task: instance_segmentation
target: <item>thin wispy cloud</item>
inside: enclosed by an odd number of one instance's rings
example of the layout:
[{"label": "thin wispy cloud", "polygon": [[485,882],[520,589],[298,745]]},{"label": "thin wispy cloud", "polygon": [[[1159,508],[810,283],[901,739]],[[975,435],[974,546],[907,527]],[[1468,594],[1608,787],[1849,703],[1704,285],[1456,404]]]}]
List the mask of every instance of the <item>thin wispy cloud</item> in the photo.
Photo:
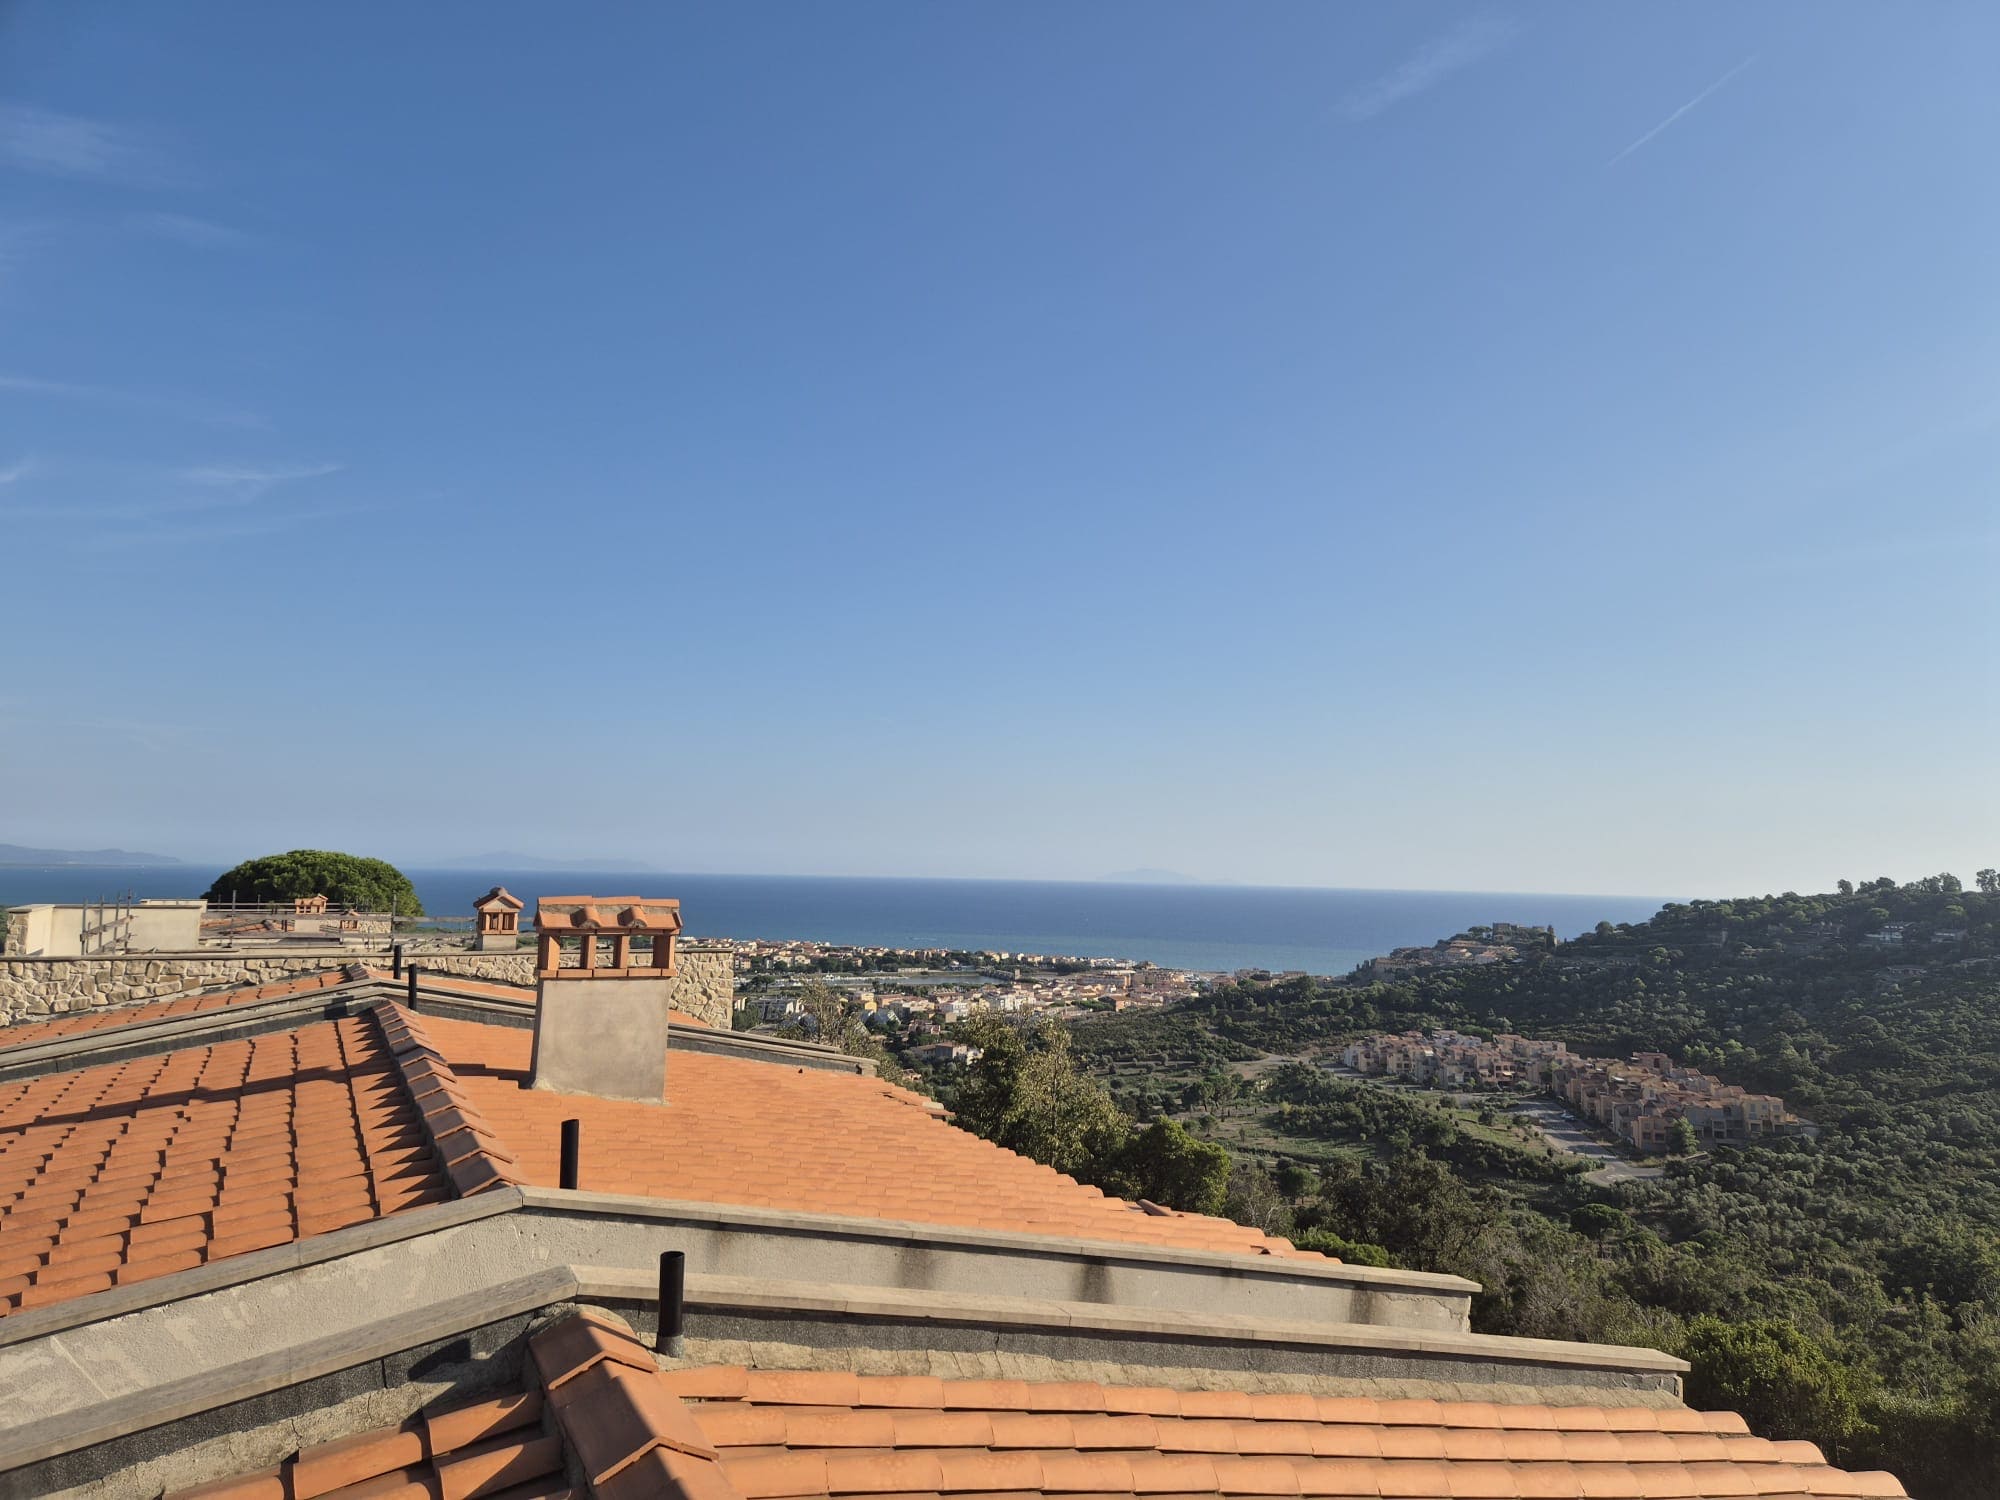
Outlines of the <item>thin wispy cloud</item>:
[{"label": "thin wispy cloud", "polygon": [[121,388],[0,371],[0,393],[88,402],[151,411],[185,420],[223,427],[259,428],[269,426],[265,418],[238,408]]},{"label": "thin wispy cloud", "polygon": [[158,173],[158,161],[139,133],[106,121],[18,104],[0,106],[0,163],[18,170],[68,178],[135,181],[150,178]]},{"label": "thin wispy cloud", "polygon": [[338,464],[311,464],[288,466],[209,465],[183,471],[181,477],[194,484],[245,489],[266,490],[278,484],[323,477],[339,472],[342,466]]},{"label": "thin wispy cloud", "polygon": [[209,249],[237,248],[251,243],[251,236],[230,226],[196,216],[177,213],[160,212],[134,215],[128,221],[136,231],[196,248]]},{"label": "thin wispy cloud", "polygon": [[32,461],[24,458],[5,468],[0,468],[0,486],[12,485],[28,474],[32,468]]},{"label": "thin wispy cloud", "polygon": [[1729,70],[1624,148],[1607,162],[1607,167],[1614,166],[1644,147],[1721,89],[1757,59],[1755,53]]},{"label": "thin wispy cloud", "polygon": [[215,465],[177,471],[151,482],[136,498],[108,501],[52,502],[0,505],[0,519],[20,521],[111,522],[129,523],[220,522],[234,531],[275,529],[317,517],[347,513],[344,508],[310,510],[262,503],[282,486],[332,475],[343,467],[335,463],[281,466]]},{"label": "thin wispy cloud", "polygon": [[0,373],[0,391],[10,391],[27,394],[52,396],[70,399],[111,399],[117,394],[106,389],[77,383],[15,374]]},{"label": "thin wispy cloud", "polygon": [[1434,88],[1453,75],[1481,61],[1502,46],[1514,34],[1514,23],[1499,16],[1472,17],[1425,44],[1396,68],[1349,93],[1340,103],[1340,112],[1349,120],[1360,122],[1372,118],[1409,99]]},{"label": "thin wispy cloud", "polygon": [[47,715],[39,711],[41,705],[34,700],[0,699],[0,732],[40,740],[52,732],[71,731],[97,738],[110,736],[128,739],[135,747],[148,751],[164,751],[196,731],[189,725],[111,718],[75,718]]}]

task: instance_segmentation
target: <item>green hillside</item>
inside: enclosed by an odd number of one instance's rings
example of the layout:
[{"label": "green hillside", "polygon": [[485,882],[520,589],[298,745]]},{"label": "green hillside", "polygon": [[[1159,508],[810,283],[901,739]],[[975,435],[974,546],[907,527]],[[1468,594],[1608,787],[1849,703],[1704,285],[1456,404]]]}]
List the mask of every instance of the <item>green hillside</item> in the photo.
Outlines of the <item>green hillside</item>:
[{"label": "green hillside", "polygon": [[[1072,1027],[1075,1057],[1137,1119],[1170,1114],[1236,1150],[1230,1210],[1307,1242],[1475,1276],[1488,1285],[1475,1317],[1487,1331],[1655,1342],[1695,1360],[1690,1399],[1738,1406],[1774,1435],[1813,1438],[1844,1461],[1891,1466],[1927,1500],[2000,1494],[2000,954],[2000,877],[1987,870],[1969,891],[1948,875],[1904,885],[1885,879],[1828,894],[1689,903],[1501,964],[1425,972],[1389,983],[1304,978],[1232,984],[1174,1009],[1083,1020]],[[1437,1027],[1559,1038],[1586,1055],[1656,1050],[1757,1091],[1776,1093],[1821,1128],[1819,1137],[1673,1160],[1659,1180],[1597,1188],[1551,1163],[1507,1113],[1351,1082],[1272,1058],[1311,1058],[1373,1031]]]}]

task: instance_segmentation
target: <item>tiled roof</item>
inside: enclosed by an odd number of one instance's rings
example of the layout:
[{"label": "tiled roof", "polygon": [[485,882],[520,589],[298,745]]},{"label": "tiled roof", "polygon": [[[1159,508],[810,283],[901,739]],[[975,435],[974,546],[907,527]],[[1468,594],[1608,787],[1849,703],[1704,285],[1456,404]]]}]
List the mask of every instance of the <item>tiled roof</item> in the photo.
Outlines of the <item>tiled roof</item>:
[{"label": "tiled roof", "polygon": [[[0,1313],[61,1301],[509,1183],[556,1184],[561,1120],[583,1120],[582,1185],[586,1190],[1245,1254],[1302,1255],[1284,1241],[1218,1218],[1144,1211],[941,1122],[935,1102],[874,1078],[676,1051],[666,1107],[525,1090],[530,1031],[422,1016],[389,1004],[364,1015],[0,1086]],[[731,1153],[685,1152],[674,1145],[693,1138],[733,1140]]]},{"label": "tiled roof", "polygon": [[418,1112],[424,1133],[437,1159],[443,1163],[459,1196],[466,1197],[498,1186],[522,1182],[514,1157],[502,1144],[431,1041],[425,1023],[402,1006],[390,1004],[373,1011],[408,1095]]},{"label": "tiled roof", "polygon": [[659,1373],[650,1352],[615,1321],[586,1312],[537,1333],[523,1393],[422,1415],[398,1427],[308,1449],[263,1474],[186,1491],[168,1500],[300,1500],[304,1497],[566,1495],[560,1474],[575,1471],[598,1500],[763,1500],[767,1497],[1137,1495],[1395,1497],[1497,1500],[1903,1496],[1888,1474],[1848,1474],[1827,1465],[1814,1445],[1751,1437],[1740,1416],[1651,1407],[1565,1407],[1118,1387],[1085,1382],[968,1380],[703,1367]]},{"label": "tiled roof", "polygon": [[1030,1495],[1071,1493],[1454,1497],[1458,1500],[1566,1500],[1572,1497],[1902,1496],[1890,1475],[1851,1475],[1832,1469],[1813,1444],[1755,1438],[1736,1414],[1647,1407],[1564,1407],[1120,1387],[1095,1384],[913,1378],[707,1368],[658,1377],[668,1389],[691,1401],[697,1427],[719,1455],[713,1466],[737,1497],[768,1497],[976,1491]]},{"label": "tiled roof", "polygon": [[[931,1101],[878,1079],[686,1051],[671,1054],[665,1107],[525,1089],[533,1038],[527,1031],[425,1016],[428,1037],[458,1071],[459,1085],[515,1159],[521,1181],[557,1186],[562,1120],[582,1121],[579,1187],[591,1191],[1238,1253],[1306,1256],[1287,1242],[1221,1218],[1147,1212],[939,1120]],[[728,1141],[728,1151],[684,1150],[691,1140]]]},{"label": "tiled roof", "polygon": [[325,1232],[454,1195],[376,1020],[361,1016],[0,1085],[0,1313],[57,1302]]},{"label": "tiled roof", "polygon": [[346,973],[337,969],[262,985],[211,990],[137,1004],[117,1005],[57,1015],[47,1019],[0,1027],[0,1050],[101,1031],[106,1029],[157,1021],[315,992],[347,982]]},{"label": "tiled roof", "polygon": [[572,1492],[564,1476],[561,1438],[544,1432],[542,1392],[531,1390],[437,1407],[394,1427],[303,1448],[271,1468],[178,1493],[167,1500],[302,1500],[325,1496],[327,1500],[428,1500],[502,1494],[506,1500],[567,1500]]}]

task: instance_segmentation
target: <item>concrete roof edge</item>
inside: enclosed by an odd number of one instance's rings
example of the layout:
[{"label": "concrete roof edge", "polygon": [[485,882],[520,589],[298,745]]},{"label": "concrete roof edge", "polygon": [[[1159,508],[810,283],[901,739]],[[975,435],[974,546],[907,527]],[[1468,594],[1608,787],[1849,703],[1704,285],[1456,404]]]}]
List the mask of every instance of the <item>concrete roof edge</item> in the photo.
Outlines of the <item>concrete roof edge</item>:
[{"label": "concrete roof edge", "polygon": [[943,1242],[967,1249],[1030,1255],[1057,1255],[1148,1264],[1195,1266],[1240,1275],[1342,1282],[1381,1291],[1405,1290],[1428,1295],[1471,1295],[1481,1290],[1479,1283],[1452,1275],[1390,1269],[1276,1255],[1263,1256],[946,1225],[789,1211],[752,1206],[628,1196],[527,1186],[520,1190],[528,1210],[751,1225],[761,1229],[810,1235],[880,1239],[934,1245]]},{"label": "concrete roof edge", "polygon": [[[900,1318],[988,1327],[1042,1327],[1180,1339],[1390,1351],[1516,1363],[1552,1364],[1649,1373],[1684,1373],[1688,1362],[1643,1346],[1605,1345],[1437,1330],[1394,1328],[1376,1324],[1327,1324],[1102,1304],[981,1296],[909,1289],[776,1282],[723,1275],[690,1275],[685,1281],[688,1306],[821,1313],[842,1317]],[[654,1303],[658,1296],[657,1278],[640,1269],[572,1265],[580,1296]]]},{"label": "concrete roof edge", "polygon": [[403,1211],[285,1244],[0,1318],[0,1348],[306,1267],[383,1245],[418,1238],[452,1226],[501,1215],[524,1206],[520,1188],[501,1186],[468,1198]]},{"label": "concrete roof edge", "polygon": [[36,1423],[26,1439],[10,1442],[0,1435],[0,1473],[77,1449],[264,1394],[508,1317],[573,1299],[578,1283],[570,1266],[553,1266],[510,1281],[433,1304],[420,1315],[406,1313],[307,1342],[283,1351],[113,1397],[72,1417]]}]

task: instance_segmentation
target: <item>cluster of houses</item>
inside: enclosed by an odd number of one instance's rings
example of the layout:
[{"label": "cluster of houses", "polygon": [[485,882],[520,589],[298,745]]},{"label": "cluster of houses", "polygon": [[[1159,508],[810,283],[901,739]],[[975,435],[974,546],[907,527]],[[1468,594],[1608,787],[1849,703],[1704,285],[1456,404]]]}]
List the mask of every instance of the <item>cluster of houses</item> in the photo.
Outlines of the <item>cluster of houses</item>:
[{"label": "cluster of houses", "polygon": [[913,968],[938,972],[1005,967],[1029,970],[1059,968],[1067,972],[1096,971],[1159,973],[1149,964],[1130,959],[939,948],[907,948],[794,939],[726,939],[734,951],[738,973],[788,969],[850,969],[859,972]]},{"label": "cluster of houses", "polygon": [[786,939],[730,939],[737,971],[746,974],[761,970],[820,969],[830,965],[863,971],[884,966],[885,961],[943,971],[961,969],[983,956],[939,948],[900,948],[877,945],[836,944],[812,940]]},{"label": "cluster of houses", "polygon": [[1875,931],[1863,935],[1862,941],[1866,946],[1877,949],[1899,949],[1924,945],[1934,948],[1954,948],[1963,944],[1967,935],[1964,928],[1936,928],[1925,931],[1917,930],[1917,924],[1899,921],[1888,923]]},{"label": "cluster of houses", "polygon": [[[941,1038],[948,1027],[981,1014],[1066,1019],[1091,1011],[1155,1008],[1192,995],[1210,976],[1189,972],[1128,965],[1090,969],[1082,973],[892,989],[867,984],[838,986],[836,992],[873,1028],[902,1040],[904,1059],[941,1065],[964,1065],[977,1059],[978,1050]],[[780,980],[773,989],[740,998],[740,1005],[751,1013],[757,1025],[779,1028],[797,1023],[809,1010],[799,993],[800,980]]]},{"label": "cluster of houses", "polygon": [[1422,970],[1488,965],[1512,960],[1529,950],[1555,948],[1557,941],[1553,927],[1533,927],[1510,923],[1496,923],[1489,927],[1480,927],[1425,947],[1401,947],[1361,965],[1361,978],[1375,980],[1391,980],[1407,977]]},{"label": "cluster of houses", "polygon": [[1692,1068],[1674,1065],[1664,1053],[1641,1051],[1625,1062],[1570,1053],[1565,1043],[1502,1033],[1489,1040],[1446,1030],[1374,1036],[1347,1046],[1342,1058],[1356,1072],[1445,1087],[1535,1088],[1554,1095],[1638,1151],[1655,1154],[1671,1148],[1678,1122],[1685,1121],[1701,1145],[1742,1146],[1777,1135],[1812,1130],[1776,1096],[1750,1093]]}]

